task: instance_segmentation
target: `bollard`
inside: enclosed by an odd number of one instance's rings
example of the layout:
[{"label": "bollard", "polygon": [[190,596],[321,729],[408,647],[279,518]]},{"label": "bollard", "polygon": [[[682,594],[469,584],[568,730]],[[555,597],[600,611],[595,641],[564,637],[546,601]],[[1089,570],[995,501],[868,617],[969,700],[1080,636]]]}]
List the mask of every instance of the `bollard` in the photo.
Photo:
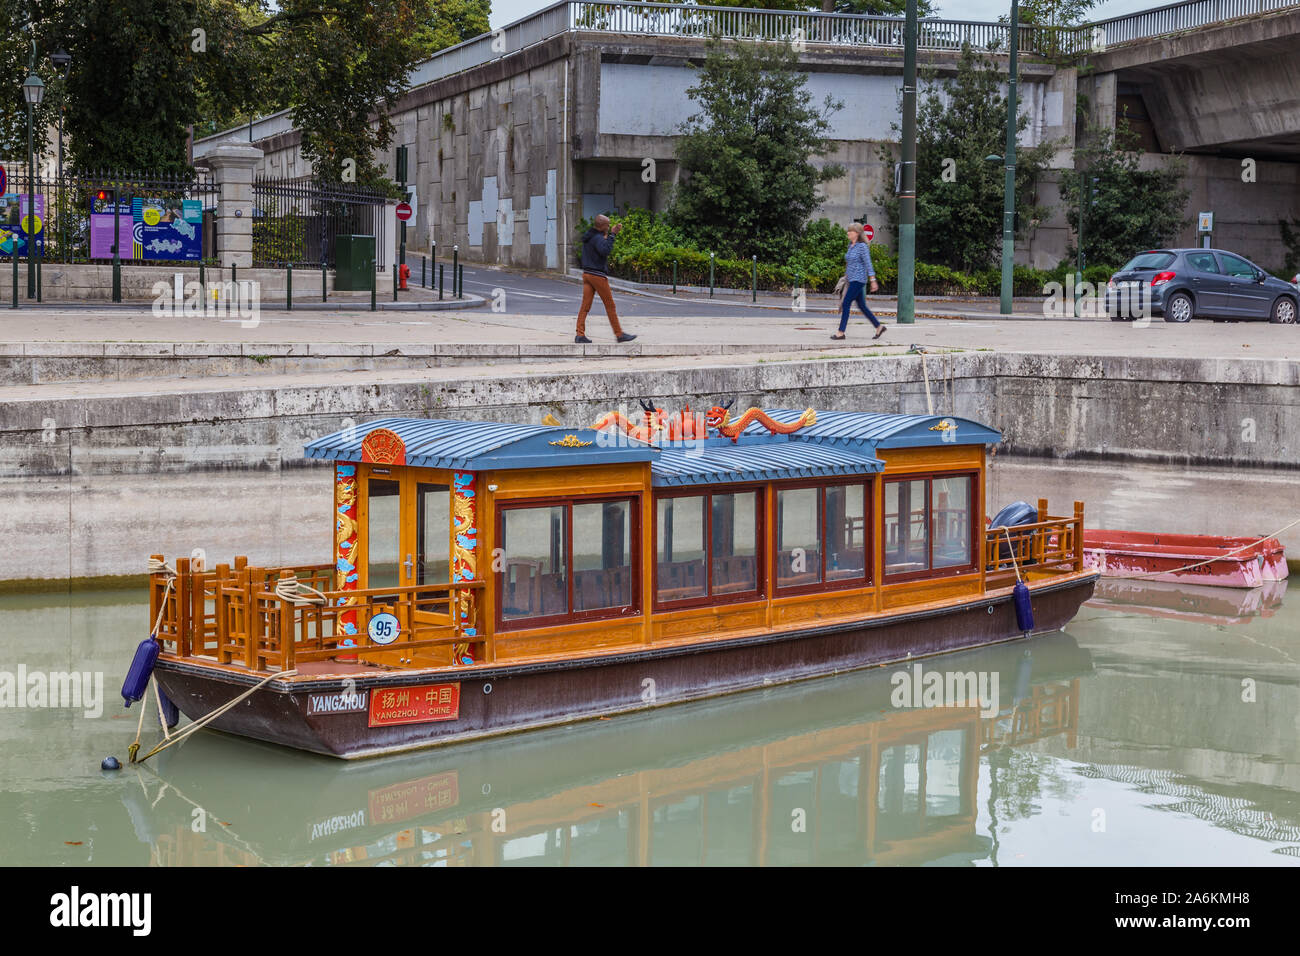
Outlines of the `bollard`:
[{"label": "bollard", "polygon": [[440,301],[443,299],[445,283],[445,264],[438,264],[438,297]]},{"label": "bollard", "polygon": [[672,294],[676,296],[677,288],[677,276],[678,260],[673,260],[672,279]]},{"label": "bollard", "polygon": [[709,294],[712,298],[714,294],[715,279],[714,266],[714,253],[710,251],[710,280],[709,278],[710,288]]},{"label": "bollard", "polygon": [[36,261],[36,300],[39,304],[42,300],[42,257],[38,249]]},{"label": "bollard", "polygon": [[232,262],[231,269],[231,279],[232,289],[237,291],[233,294],[237,294],[238,285],[237,274],[237,265]]},{"label": "bollard", "polygon": [[394,302],[398,301],[398,267],[396,264],[393,269],[392,278],[393,300]]},{"label": "bollard", "polygon": [[327,302],[327,264],[322,256],[321,269],[321,302]]},{"label": "bollard", "polygon": [[372,268],[370,296],[371,302],[370,308],[372,312],[377,310],[376,298],[377,286],[377,268],[373,267]]},{"label": "bollard", "polygon": [[752,301],[756,303],[756,290],[757,286],[756,265],[757,258],[754,254],[752,257],[752,275],[751,279]]},{"label": "bollard", "polygon": [[202,259],[200,259],[199,270],[199,275],[200,293],[201,299],[206,299],[205,267]]},{"label": "bollard", "polygon": [[422,289],[426,288],[426,280],[427,258],[422,255],[421,258],[421,287]]},{"label": "bollard", "polygon": [[12,287],[12,301],[11,308],[15,309],[19,308],[18,293],[19,271],[18,264],[18,257],[16,253],[12,257],[13,268]]},{"label": "bollard", "polygon": [[292,263],[286,263],[286,309],[291,312],[292,309]]}]

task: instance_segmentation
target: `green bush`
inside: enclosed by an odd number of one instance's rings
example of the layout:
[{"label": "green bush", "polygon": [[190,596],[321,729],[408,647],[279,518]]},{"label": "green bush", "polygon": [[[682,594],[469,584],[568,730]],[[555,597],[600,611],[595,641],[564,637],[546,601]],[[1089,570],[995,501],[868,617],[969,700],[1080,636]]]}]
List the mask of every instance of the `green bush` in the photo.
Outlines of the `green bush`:
[{"label": "green bush", "polygon": [[[633,281],[667,284],[672,281],[674,264],[679,285],[707,286],[709,282],[709,253],[662,218],[645,209],[629,209],[625,215],[610,218],[623,226],[610,258],[610,274]],[[814,292],[829,292],[844,273],[845,234],[842,227],[824,218],[808,224],[794,253],[786,263],[757,263],[758,288],[785,291],[799,286]],[[968,274],[945,266],[916,262],[914,292],[919,295],[958,296],[999,296],[1001,287],[1001,271],[995,267]],[[1040,296],[1049,282],[1065,283],[1075,264],[1065,259],[1050,271],[1017,264],[1013,271],[1013,287],[1015,296]],[[750,288],[753,260],[714,258],[714,284],[719,288]],[[871,244],[871,256],[882,291],[890,295],[897,292],[897,258],[895,252],[882,243]],[[1084,270],[1084,279],[1103,288],[1115,268],[1097,264]],[[579,237],[591,226],[585,218],[578,224]]]}]

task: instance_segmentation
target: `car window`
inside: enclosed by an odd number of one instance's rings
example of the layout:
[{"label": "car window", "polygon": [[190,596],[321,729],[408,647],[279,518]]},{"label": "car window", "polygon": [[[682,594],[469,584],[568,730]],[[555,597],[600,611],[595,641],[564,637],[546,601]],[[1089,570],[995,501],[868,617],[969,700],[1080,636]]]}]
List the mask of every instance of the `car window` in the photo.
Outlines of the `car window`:
[{"label": "car window", "polygon": [[1148,252],[1138,255],[1131,260],[1119,271],[1144,270],[1163,270],[1173,262],[1175,257],[1173,253],[1163,252]]},{"label": "car window", "polygon": [[1224,253],[1219,253],[1219,258],[1222,263],[1224,272],[1229,275],[1253,278],[1256,270],[1249,262],[1239,257]]},{"label": "car window", "polygon": [[1218,273],[1219,271],[1214,255],[1210,253],[1191,253],[1186,256],[1188,264],[1195,270],[1208,273]]}]

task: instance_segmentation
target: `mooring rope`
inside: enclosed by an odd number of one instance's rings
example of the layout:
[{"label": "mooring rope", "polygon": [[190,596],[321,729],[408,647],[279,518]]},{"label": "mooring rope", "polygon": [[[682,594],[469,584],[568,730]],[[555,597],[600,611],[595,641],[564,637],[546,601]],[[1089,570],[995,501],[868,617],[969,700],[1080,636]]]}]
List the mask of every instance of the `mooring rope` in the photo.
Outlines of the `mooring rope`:
[{"label": "mooring rope", "polygon": [[214,710],[156,746],[137,761],[141,763],[170,746],[181,741],[225,713],[273,680],[295,676],[297,670],[290,670],[270,674],[246,691]]},{"label": "mooring rope", "polygon": [[299,581],[295,575],[279,578],[275,586],[275,593],[277,597],[296,604],[324,605],[328,600],[323,593],[316,589]]}]

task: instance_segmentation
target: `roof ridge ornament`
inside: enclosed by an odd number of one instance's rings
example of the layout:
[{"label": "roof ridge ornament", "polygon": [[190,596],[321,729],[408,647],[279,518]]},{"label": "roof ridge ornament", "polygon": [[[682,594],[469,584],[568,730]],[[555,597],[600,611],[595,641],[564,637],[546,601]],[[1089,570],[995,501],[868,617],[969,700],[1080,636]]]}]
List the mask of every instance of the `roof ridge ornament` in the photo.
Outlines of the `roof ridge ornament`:
[{"label": "roof ridge ornament", "polygon": [[395,432],[386,428],[377,428],[367,433],[361,444],[362,462],[389,465],[406,465],[406,450],[404,440]]}]

